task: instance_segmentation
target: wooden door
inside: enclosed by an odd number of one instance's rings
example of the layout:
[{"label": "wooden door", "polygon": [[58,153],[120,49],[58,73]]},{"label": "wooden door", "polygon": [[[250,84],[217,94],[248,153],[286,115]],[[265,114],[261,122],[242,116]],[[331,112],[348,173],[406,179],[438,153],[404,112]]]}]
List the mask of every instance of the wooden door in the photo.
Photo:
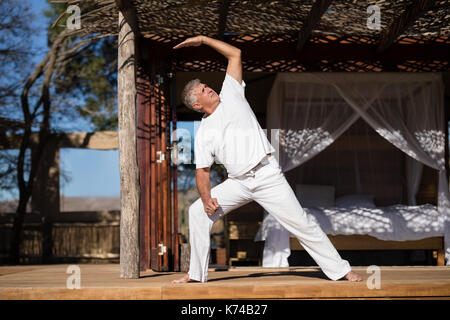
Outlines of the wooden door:
[{"label": "wooden door", "polygon": [[172,144],[170,123],[176,128],[176,111],[173,107],[175,103],[175,92],[173,74],[168,72],[153,60],[146,70],[138,70],[137,87],[137,107],[138,163],[140,171],[140,187],[141,191],[140,206],[140,271],[151,269],[155,271],[179,271],[178,244],[178,229],[176,179],[176,164],[172,160],[172,151],[177,144]]}]

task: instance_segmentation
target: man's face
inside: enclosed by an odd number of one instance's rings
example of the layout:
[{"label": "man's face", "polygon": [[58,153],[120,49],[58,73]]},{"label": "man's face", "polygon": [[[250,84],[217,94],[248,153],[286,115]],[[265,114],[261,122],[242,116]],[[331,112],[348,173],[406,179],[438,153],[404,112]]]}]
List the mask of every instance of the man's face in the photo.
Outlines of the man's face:
[{"label": "man's face", "polygon": [[197,102],[192,106],[195,108],[201,110],[205,107],[210,107],[219,102],[219,97],[217,93],[207,85],[202,83],[201,83],[195,87],[194,92],[197,98]]}]

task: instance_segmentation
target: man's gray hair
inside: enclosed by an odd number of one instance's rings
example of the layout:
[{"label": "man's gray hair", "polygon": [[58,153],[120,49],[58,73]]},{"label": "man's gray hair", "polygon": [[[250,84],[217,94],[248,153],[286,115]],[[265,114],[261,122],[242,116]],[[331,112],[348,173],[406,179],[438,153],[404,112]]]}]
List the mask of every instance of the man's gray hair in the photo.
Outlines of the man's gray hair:
[{"label": "man's gray hair", "polygon": [[197,85],[201,83],[199,79],[193,79],[186,84],[182,92],[181,97],[183,104],[184,104],[189,108],[195,111],[200,112],[202,111],[193,108],[193,104],[197,101],[197,97],[194,93],[194,89]]}]

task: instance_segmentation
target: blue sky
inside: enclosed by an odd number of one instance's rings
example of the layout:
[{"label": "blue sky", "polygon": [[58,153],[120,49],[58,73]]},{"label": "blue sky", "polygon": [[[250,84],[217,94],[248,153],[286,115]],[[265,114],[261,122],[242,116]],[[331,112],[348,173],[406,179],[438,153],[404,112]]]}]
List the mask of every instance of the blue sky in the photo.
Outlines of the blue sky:
[{"label": "blue sky", "polygon": [[38,51],[35,56],[35,62],[38,63],[45,55],[47,48],[46,28],[48,24],[47,20],[43,13],[44,9],[48,9],[48,3],[44,0],[26,0],[31,6],[32,11],[34,15],[33,28],[36,32],[36,37],[34,37],[33,42]]},{"label": "blue sky", "polygon": [[120,196],[120,181],[118,159],[118,150],[110,150],[106,151],[102,150],[66,149],[60,150],[60,170],[67,174],[70,178],[68,182],[65,182],[64,179],[60,179],[60,193],[70,197],[99,197],[103,196],[114,197]]},{"label": "blue sky", "polygon": [[[60,192],[66,196],[75,197],[85,197],[92,196],[99,197],[103,196],[112,197],[120,197],[120,183],[118,154],[117,150],[106,151],[78,149],[61,149],[60,154],[60,168],[71,178],[67,184],[62,178],[60,181]],[[193,148],[194,126],[194,122],[177,122],[177,128],[183,128],[189,131],[191,136],[191,148]],[[180,163],[183,157],[180,153]]]}]

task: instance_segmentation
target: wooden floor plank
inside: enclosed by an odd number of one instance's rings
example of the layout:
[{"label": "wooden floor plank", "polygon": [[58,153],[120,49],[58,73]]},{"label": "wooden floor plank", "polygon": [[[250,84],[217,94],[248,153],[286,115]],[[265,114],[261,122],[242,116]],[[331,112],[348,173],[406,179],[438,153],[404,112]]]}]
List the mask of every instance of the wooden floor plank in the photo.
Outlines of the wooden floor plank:
[{"label": "wooden floor plank", "polygon": [[450,268],[435,266],[403,267],[381,267],[381,289],[368,289],[367,280],[372,274],[367,272],[367,267],[353,267],[353,270],[363,277],[363,282],[353,283],[344,280],[330,281],[317,267],[299,268],[274,268],[240,267],[232,268],[226,271],[217,271],[210,269],[208,283],[171,284],[172,280],[180,277],[183,273],[143,271],[139,279],[120,279],[119,264],[79,265],[81,273],[81,289],[68,289],[66,283],[71,274],[66,273],[69,265],[59,265],[0,267],[0,299],[148,299],[152,300],[207,299],[388,299],[409,298],[414,299],[429,298],[450,299]]}]

